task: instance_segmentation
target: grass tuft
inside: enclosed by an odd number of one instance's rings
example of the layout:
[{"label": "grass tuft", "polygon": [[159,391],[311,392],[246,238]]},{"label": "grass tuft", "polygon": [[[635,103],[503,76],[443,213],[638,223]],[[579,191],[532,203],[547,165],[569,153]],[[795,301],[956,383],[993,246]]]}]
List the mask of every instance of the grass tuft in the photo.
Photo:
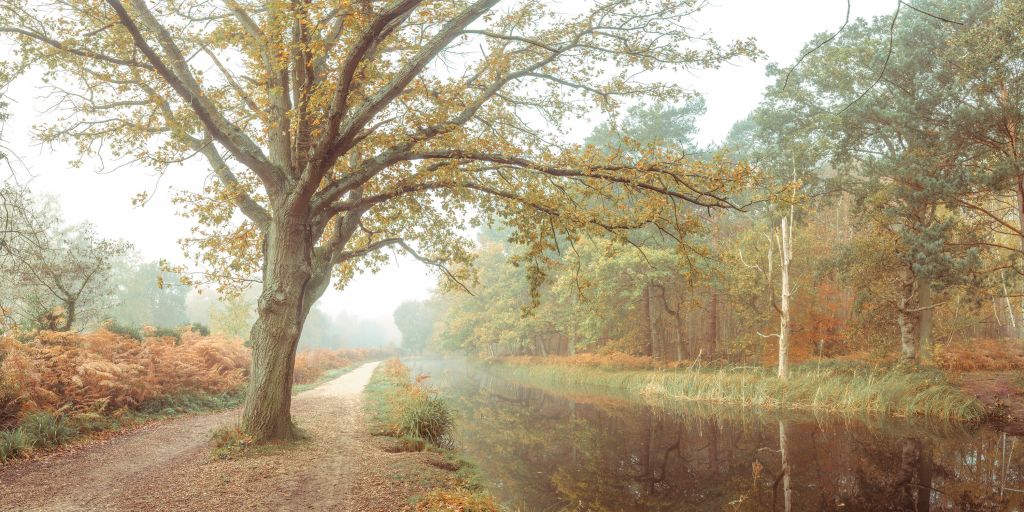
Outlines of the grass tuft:
[{"label": "grass tuft", "polygon": [[50,448],[64,444],[80,433],[68,420],[63,414],[40,411],[30,414],[22,421],[18,429],[28,438],[33,448]]},{"label": "grass tuft", "polygon": [[421,438],[434,445],[447,447],[451,445],[450,434],[454,429],[454,422],[451,411],[447,403],[441,397],[417,389],[410,402],[403,407],[400,422],[400,431],[409,436]]},{"label": "grass tuft", "polygon": [[19,429],[0,431],[0,463],[4,463],[14,459],[26,456],[31,452],[32,444],[25,432],[19,428]]},{"label": "grass tuft", "polygon": [[384,362],[376,369],[365,391],[367,398],[367,408],[370,414],[372,428],[377,433],[399,437],[408,437],[422,439],[437,447],[449,447],[455,422],[450,407],[436,392],[425,387],[420,380],[412,381],[408,368],[395,358]]},{"label": "grass tuft", "polygon": [[221,427],[213,432],[212,438],[215,445],[210,455],[216,459],[229,459],[234,458],[243,453],[254,445],[254,438],[244,432],[240,425]]}]

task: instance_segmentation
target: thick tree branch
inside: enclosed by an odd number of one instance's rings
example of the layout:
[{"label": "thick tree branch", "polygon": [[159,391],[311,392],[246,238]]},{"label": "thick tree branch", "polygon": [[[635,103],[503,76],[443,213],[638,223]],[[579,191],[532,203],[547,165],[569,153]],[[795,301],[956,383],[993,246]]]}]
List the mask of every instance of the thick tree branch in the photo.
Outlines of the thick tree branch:
[{"label": "thick tree branch", "polygon": [[[143,0],[132,0],[133,4],[149,29],[157,33],[162,46],[170,54],[171,68],[166,64],[163,59],[147,42],[140,29],[119,0],[107,0],[123,26],[128,30],[136,47],[143,53],[154,69],[182,99],[186,101],[212,137],[220,143],[240,162],[248,167],[263,181],[270,195],[274,196],[281,191],[283,179],[281,172],[268,161],[258,146],[239,129],[227,120],[222,115],[203,94],[191,73],[187,70],[184,57],[178,49],[169,33],[156,20],[149,11]],[[171,67],[185,73],[180,76]]]}]

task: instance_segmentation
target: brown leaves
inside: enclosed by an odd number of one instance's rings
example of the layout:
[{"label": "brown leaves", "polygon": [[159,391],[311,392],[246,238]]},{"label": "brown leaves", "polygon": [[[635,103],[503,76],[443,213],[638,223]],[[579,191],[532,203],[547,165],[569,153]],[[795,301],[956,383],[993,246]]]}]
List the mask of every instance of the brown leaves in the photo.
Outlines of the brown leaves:
[{"label": "brown leaves", "polygon": [[201,337],[190,332],[183,333],[180,344],[173,338],[147,338],[142,342],[102,330],[89,334],[40,332],[27,344],[8,338],[0,339],[0,385],[16,391],[30,407],[53,409],[67,405],[77,410],[113,410],[138,407],[148,399],[194,393],[221,393],[237,390],[244,382],[250,360],[249,352],[240,341],[219,337]]}]

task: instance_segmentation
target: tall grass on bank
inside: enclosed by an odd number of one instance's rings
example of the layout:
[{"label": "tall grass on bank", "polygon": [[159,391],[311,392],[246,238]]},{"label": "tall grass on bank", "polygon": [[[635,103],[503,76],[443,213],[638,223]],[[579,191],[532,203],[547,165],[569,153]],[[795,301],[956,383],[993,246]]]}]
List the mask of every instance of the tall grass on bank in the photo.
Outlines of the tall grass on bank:
[{"label": "tall grass on bank", "polygon": [[773,409],[788,409],[847,414],[869,413],[896,416],[923,416],[948,420],[965,421],[980,420],[985,414],[979,401],[949,383],[938,369],[886,369],[853,363],[811,363],[794,367],[788,380],[778,379],[773,368],[751,367],[702,367],[698,366],[660,369],[613,369],[586,364],[565,364],[558,358],[496,360],[488,369],[515,379],[544,382],[556,385],[579,386],[614,389],[661,399],[694,401]]}]

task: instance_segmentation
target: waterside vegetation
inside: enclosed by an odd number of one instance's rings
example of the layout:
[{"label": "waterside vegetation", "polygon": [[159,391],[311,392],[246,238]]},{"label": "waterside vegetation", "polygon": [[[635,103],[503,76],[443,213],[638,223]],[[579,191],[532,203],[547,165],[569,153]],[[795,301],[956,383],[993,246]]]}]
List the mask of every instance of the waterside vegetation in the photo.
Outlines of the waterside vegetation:
[{"label": "waterside vegetation", "polygon": [[582,355],[575,357],[511,357],[492,360],[487,370],[521,380],[540,382],[561,386],[620,390],[631,394],[659,399],[694,401],[746,407],[811,411],[853,415],[866,413],[904,417],[920,416],[955,421],[978,421],[984,418],[985,410],[978,400],[950,382],[940,370],[920,367],[876,366],[854,362],[821,362],[796,365],[787,380],[778,379],[773,368],[691,364],[657,367],[641,364],[644,358],[622,356],[607,358],[620,363],[598,364],[599,358]]},{"label": "waterside vegetation", "polygon": [[450,510],[488,512],[500,510],[491,497],[483,490],[475,466],[460,456],[454,449],[455,418],[451,408],[440,395],[425,384],[427,375],[411,376],[410,370],[397,359],[391,359],[379,364],[364,391],[365,407],[372,434],[394,438],[395,442],[384,449],[391,451],[435,451],[443,457],[443,464],[454,471],[454,478],[438,483],[428,492],[417,498],[415,510],[424,512]]}]

